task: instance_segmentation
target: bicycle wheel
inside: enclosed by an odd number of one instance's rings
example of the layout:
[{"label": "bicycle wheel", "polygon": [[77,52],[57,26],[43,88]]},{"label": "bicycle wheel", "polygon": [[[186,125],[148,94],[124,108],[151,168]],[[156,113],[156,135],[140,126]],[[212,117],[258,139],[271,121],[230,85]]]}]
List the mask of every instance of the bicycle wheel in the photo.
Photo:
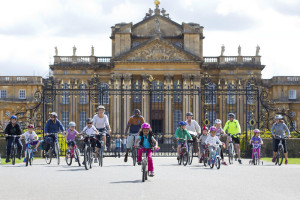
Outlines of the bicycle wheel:
[{"label": "bicycle wheel", "polygon": [[101,166],[102,168],[103,164],[103,153],[101,149],[100,148],[98,154],[99,166]]},{"label": "bicycle wheel", "polygon": [[71,152],[70,152],[67,150],[66,149],[65,158],[67,165],[71,166],[72,162],[72,156]]},{"label": "bicycle wheel", "polygon": [[257,154],[255,153],[253,157],[253,164],[256,165],[257,165],[258,160],[257,159]]},{"label": "bicycle wheel", "polygon": [[75,154],[74,155],[77,160],[79,166],[81,166],[80,159],[80,155],[79,150],[77,147],[75,150]]},{"label": "bicycle wheel", "polygon": [[52,148],[47,151],[49,152],[45,152],[44,150],[45,159],[47,164],[50,164],[52,159],[53,151],[52,153]]},{"label": "bicycle wheel", "polygon": [[84,151],[84,165],[86,170],[90,169],[89,168],[89,164],[90,160],[89,155],[88,149],[89,151],[88,146],[85,146]]},{"label": "bicycle wheel", "polygon": [[32,165],[33,161],[33,155],[32,150],[30,150],[29,157],[30,157],[29,161],[30,167]]},{"label": "bicycle wheel", "polygon": [[132,154],[133,162],[133,166],[137,165],[136,164],[136,161],[137,157],[136,159],[137,155],[137,151],[136,153],[137,149],[136,148],[132,148]]},{"label": "bicycle wheel", "polygon": [[284,151],[282,146],[280,146],[278,150],[278,164],[280,167],[283,161],[284,155]]},{"label": "bicycle wheel", "polygon": [[59,145],[57,141],[55,144],[55,150],[57,162],[57,165],[61,164],[60,163],[60,154],[59,156],[60,152],[59,149]]},{"label": "bicycle wheel", "polygon": [[211,169],[214,167],[214,160],[212,159],[210,159],[210,161],[209,165]]},{"label": "bicycle wheel", "polygon": [[229,153],[228,157],[229,161],[229,164],[233,164],[234,153],[233,150],[233,145],[231,144],[229,144]]},{"label": "bicycle wheel", "polygon": [[221,167],[220,162],[220,158],[218,156],[215,163],[217,169],[220,169],[220,165]]},{"label": "bicycle wheel", "polygon": [[142,167],[142,182],[145,182],[146,170],[144,164]]},{"label": "bicycle wheel", "polygon": [[25,156],[26,160],[25,166],[27,167],[29,162],[29,158],[30,160],[29,155],[29,150],[27,148]]},{"label": "bicycle wheel", "polygon": [[188,153],[189,152],[185,152],[183,155],[183,165],[186,166],[187,165],[189,160]]},{"label": "bicycle wheel", "polygon": [[93,152],[92,147],[89,147],[89,152],[88,150],[89,156],[89,166],[91,170],[93,163]]},{"label": "bicycle wheel", "polygon": [[203,161],[204,166],[206,167],[207,165],[207,158],[204,158]]},{"label": "bicycle wheel", "polygon": [[189,160],[188,164],[191,165],[192,164],[194,151],[193,144],[190,144],[189,147]]},{"label": "bicycle wheel", "polygon": [[12,146],[11,154],[12,158],[12,165],[15,165],[16,152],[13,144]]},{"label": "bicycle wheel", "polygon": [[182,155],[180,155],[180,158],[178,160],[178,164],[181,165],[182,161]]}]

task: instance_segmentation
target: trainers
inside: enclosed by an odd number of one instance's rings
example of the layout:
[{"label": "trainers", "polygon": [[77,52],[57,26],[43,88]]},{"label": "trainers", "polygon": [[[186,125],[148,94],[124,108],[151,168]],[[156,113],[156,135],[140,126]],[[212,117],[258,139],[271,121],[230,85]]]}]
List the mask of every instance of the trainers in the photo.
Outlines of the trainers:
[{"label": "trainers", "polygon": [[228,164],[224,161],[220,164],[225,165],[226,165]]},{"label": "trainers", "polygon": [[140,164],[141,166],[141,162],[137,162],[139,166]]},{"label": "trainers", "polygon": [[127,162],[128,154],[125,154],[124,162]]},{"label": "trainers", "polygon": [[23,162],[26,162],[26,158],[24,158]]},{"label": "trainers", "polygon": [[272,160],[272,162],[275,162],[275,157],[273,157]]},{"label": "trainers", "polygon": [[241,159],[238,159],[239,164],[243,164],[242,163]]},{"label": "trainers", "polygon": [[289,164],[288,163],[288,160],[285,160],[285,165]]},{"label": "trainers", "polygon": [[150,171],[149,175],[150,177],[154,177],[154,171]]}]

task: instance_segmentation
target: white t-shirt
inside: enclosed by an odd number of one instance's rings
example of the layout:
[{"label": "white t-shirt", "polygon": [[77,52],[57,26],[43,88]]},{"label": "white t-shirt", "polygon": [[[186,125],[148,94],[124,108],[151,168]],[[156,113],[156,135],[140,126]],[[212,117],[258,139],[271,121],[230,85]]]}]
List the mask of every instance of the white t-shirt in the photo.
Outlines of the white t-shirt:
[{"label": "white t-shirt", "polygon": [[84,127],[83,132],[85,132],[88,136],[92,136],[96,135],[97,131],[96,127],[93,125],[89,128],[88,126]]},{"label": "white t-shirt", "polygon": [[217,145],[217,141],[220,145],[222,143],[217,136],[211,137],[213,136],[209,135],[206,140],[205,143],[206,144],[213,145],[211,146]]},{"label": "white t-shirt", "polygon": [[198,132],[202,133],[201,132],[201,128],[197,122],[198,121],[192,120],[191,119],[191,124],[188,123],[188,121],[186,121],[187,123],[186,128],[190,134],[197,135]]},{"label": "white t-shirt", "polygon": [[28,139],[33,140],[38,139],[38,137],[36,133],[34,132],[36,131],[32,131],[31,135],[28,130],[27,132],[26,132],[23,134],[21,135],[25,136],[26,141]]},{"label": "white t-shirt", "polygon": [[108,116],[104,114],[104,116],[105,117],[101,118],[97,115],[94,115],[93,120],[93,125],[98,129],[104,128],[108,126],[109,124]]}]

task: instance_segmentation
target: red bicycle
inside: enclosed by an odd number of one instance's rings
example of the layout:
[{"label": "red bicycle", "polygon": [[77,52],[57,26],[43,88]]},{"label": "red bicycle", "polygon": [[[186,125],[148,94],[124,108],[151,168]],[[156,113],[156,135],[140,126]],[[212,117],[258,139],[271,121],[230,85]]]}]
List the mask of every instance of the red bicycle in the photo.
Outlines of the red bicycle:
[{"label": "red bicycle", "polygon": [[78,149],[76,144],[75,141],[68,141],[68,146],[71,147],[70,150],[66,150],[66,155],[65,153],[66,157],[65,155],[66,163],[70,166],[72,163],[72,159],[75,158],[75,162],[78,162],[78,165],[81,166],[80,159],[80,154],[79,149]]}]

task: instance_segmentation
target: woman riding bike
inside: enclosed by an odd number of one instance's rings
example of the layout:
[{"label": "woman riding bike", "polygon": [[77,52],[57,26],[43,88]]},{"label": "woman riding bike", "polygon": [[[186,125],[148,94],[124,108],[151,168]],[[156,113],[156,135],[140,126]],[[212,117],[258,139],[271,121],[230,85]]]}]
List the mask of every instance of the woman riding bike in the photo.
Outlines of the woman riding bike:
[{"label": "woman riding bike", "polygon": [[198,121],[193,120],[193,113],[189,112],[186,114],[187,118],[186,122],[187,122],[186,128],[187,130],[190,134],[193,139],[193,144],[194,152],[197,152],[198,158],[200,163],[200,158],[201,158],[199,149],[198,144],[197,137],[199,138],[201,134],[201,128],[197,122]]},{"label": "woman riding bike", "polygon": [[99,133],[99,135],[97,139],[100,140],[101,138],[104,144],[104,151],[108,150],[107,149],[106,142],[106,134],[110,134],[111,132],[110,124],[109,123],[109,119],[107,115],[103,113],[105,113],[105,108],[103,105],[99,105],[97,109],[98,110],[98,114],[94,115],[93,120],[93,124],[97,129]]}]

